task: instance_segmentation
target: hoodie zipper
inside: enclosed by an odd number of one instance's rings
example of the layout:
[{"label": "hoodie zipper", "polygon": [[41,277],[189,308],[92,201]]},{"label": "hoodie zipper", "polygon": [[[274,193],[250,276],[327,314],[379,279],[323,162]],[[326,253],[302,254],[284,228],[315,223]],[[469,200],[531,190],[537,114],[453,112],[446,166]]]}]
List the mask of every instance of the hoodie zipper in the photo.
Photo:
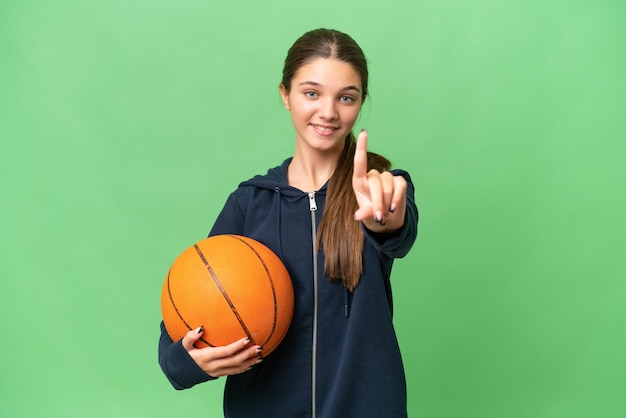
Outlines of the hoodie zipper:
[{"label": "hoodie zipper", "polygon": [[312,231],[313,265],[313,297],[314,301],[313,322],[312,349],[312,418],[316,418],[316,362],[317,358],[316,354],[317,344],[318,306],[318,270],[316,242],[317,235],[315,214],[317,210],[317,206],[315,198],[315,192],[309,192],[308,194],[310,207]]}]

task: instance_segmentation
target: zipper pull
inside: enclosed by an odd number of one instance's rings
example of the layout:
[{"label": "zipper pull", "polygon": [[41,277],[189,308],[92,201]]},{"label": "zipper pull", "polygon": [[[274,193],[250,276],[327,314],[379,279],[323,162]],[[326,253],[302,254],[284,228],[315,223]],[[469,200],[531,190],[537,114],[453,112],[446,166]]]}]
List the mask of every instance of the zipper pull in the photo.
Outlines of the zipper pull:
[{"label": "zipper pull", "polygon": [[311,212],[316,211],[317,211],[317,205],[315,199],[315,192],[309,192],[308,195],[309,196],[310,210]]}]

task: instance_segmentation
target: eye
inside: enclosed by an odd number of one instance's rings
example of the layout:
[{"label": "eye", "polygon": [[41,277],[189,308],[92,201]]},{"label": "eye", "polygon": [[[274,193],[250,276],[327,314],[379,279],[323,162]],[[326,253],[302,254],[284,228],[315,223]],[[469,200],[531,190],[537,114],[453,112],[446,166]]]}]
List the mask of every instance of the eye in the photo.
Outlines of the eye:
[{"label": "eye", "polygon": [[345,95],[344,95],[340,97],[340,101],[347,104],[351,104],[357,101],[356,100],[356,99],[351,96]]},{"label": "eye", "polygon": [[318,96],[317,92],[313,91],[305,91],[304,94],[307,98],[316,98]]}]

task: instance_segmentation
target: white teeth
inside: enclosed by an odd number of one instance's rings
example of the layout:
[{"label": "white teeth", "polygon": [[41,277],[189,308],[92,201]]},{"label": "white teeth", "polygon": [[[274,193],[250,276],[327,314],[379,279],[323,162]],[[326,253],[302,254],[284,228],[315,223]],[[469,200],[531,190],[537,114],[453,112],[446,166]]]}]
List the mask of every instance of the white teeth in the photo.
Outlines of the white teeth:
[{"label": "white teeth", "polygon": [[315,129],[321,132],[328,133],[332,132],[336,129],[334,128],[325,127],[317,125],[313,125]]}]

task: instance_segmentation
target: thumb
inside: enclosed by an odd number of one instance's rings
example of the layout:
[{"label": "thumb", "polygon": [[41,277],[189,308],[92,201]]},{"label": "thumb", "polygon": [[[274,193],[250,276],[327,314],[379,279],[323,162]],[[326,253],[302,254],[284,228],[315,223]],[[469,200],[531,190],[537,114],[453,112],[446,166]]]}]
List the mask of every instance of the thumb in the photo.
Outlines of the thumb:
[{"label": "thumb", "polygon": [[362,221],[374,217],[374,211],[372,207],[370,206],[365,206],[363,207],[359,207],[359,208],[355,213],[353,218],[357,221]]},{"label": "thumb", "polygon": [[183,347],[188,351],[192,350],[194,348],[194,343],[200,339],[204,331],[204,327],[200,326],[199,328],[193,329],[191,330],[183,337],[182,342]]}]

